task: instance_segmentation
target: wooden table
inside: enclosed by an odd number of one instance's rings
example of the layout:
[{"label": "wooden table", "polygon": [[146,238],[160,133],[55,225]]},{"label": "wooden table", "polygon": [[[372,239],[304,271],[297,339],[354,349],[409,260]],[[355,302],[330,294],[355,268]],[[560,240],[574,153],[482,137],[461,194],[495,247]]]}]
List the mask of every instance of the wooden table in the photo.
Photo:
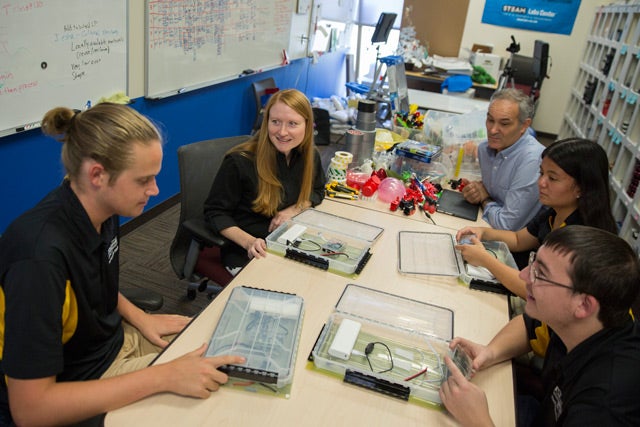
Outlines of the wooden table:
[{"label": "wooden table", "polygon": [[[401,214],[390,215],[377,210],[326,200],[317,209],[384,228],[383,233],[372,249],[373,256],[360,275],[355,280],[318,269],[272,254],[263,259],[252,261],[227,287],[183,332],[160,356],[155,363],[167,362],[209,341],[232,287],[243,285],[294,293],[304,298],[305,311],[290,399],[257,394],[225,387],[204,400],[184,397],[167,393],[152,396],[106,415],[105,426],[174,426],[178,425],[281,426],[320,425],[381,426],[449,426],[457,424],[444,412],[409,403],[345,383],[336,378],[306,367],[306,360],[324,324],[329,317],[345,286],[351,283],[450,308],[454,311],[454,333],[486,344],[508,320],[508,299],[500,295],[471,290],[459,284],[455,277],[429,276],[418,278],[400,274],[397,269],[397,237],[400,230],[455,233],[449,229],[424,222],[409,220]],[[490,411],[497,426],[515,426],[514,389],[511,362],[505,362],[477,374],[473,381],[487,392]]]}]

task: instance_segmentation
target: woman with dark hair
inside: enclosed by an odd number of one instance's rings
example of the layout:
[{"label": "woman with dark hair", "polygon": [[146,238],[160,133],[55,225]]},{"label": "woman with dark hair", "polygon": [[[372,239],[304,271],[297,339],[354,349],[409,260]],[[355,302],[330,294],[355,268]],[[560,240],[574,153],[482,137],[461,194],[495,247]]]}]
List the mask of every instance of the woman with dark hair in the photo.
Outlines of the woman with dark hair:
[{"label": "woman with dark hair", "polygon": [[313,112],[307,97],[299,90],[289,89],[277,92],[271,96],[265,108],[265,118],[258,133],[248,141],[233,148],[227,153],[218,172],[204,206],[205,217],[212,228],[234,243],[223,248],[222,259],[224,266],[234,275],[252,258],[259,258],[266,255],[266,236],[281,224],[305,209],[319,204],[323,200],[325,179],[320,157],[313,141]]},{"label": "woman with dark hair", "polygon": [[457,245],[464,259],[472,265],[484,267],[490,271],[500,283],[516,295],[526,299],[525,282],[518,277],[518,270],[510,267],[501,262],[482,245],[481,241],[504,241],[512,252],[520,252],[537,249],[547,235],[554,229],[573,224],[592,226],[616,234],[617,228],[610,210],[610,199],[608,187],[608,160],[605,152],[597,143],[585,139],[571,138],[554,142],[543,151],[538,181],[539,199],[544,206],[536,217],[524,228],[518,231],[497,230],[486,227],[467,227],[458,231],[457,236],[458,242],[465,236],[470,237],[472,244]]}]

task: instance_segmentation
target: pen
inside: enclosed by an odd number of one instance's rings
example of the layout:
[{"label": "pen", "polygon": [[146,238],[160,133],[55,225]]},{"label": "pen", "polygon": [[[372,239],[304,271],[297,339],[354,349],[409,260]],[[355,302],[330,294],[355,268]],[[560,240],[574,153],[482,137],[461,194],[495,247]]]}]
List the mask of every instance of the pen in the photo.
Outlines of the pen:
[{"label": "pen", "polygon": [[181,94],[181,93],[185,92],[186,88],[181,88],[177,90],[177,94]]}]

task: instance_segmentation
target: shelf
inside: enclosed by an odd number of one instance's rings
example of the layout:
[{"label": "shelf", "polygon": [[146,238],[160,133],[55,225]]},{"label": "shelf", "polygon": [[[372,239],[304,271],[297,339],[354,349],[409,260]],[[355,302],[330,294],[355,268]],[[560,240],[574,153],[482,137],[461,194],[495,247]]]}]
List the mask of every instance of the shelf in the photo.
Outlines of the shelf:
[{"label": "shelf", "polygon": [[579,137],[592,139],[602,146],[607,154],[610,165],[610,181],[612,212],[620,227],[620,233],[640,254],[640,188],[640,124],[640,3],[631,5],[610,5],[596,8],[590,32],[586,39],[581,62],[564,116],[558,138]]}]

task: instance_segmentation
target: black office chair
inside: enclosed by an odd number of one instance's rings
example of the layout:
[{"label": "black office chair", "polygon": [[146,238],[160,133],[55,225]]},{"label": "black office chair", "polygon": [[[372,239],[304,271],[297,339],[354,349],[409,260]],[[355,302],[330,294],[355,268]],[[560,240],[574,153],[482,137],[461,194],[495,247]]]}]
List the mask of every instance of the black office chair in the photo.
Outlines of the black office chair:
[{"label": "black office chair", "polygon": [[[181,199],[179,225],[170,250],[170,260],[174,271],[179,278],[187,280],[187,298],[194,299],[197,291],[207,291],[210,299],[221,290],[233,277],[222,265],[219,255],[220,248],[226,244],[226,240],[218,234],[213,232],[204,219],[204,203],[209,193],[213,181],[219,169],[225,154],[230,148],[249,139],[247,135],[201,141],[178,147],[178,159],[180,178]],[[205,260],[201,260],[201,253],[206,247],[209,253]]]},{"label": "black office chair", "polygon": [[252,135],[259,130],[263,119],[264,106],[265,106],[269,96],[278,91],[275,80],[271,77],[265,79],[256,81],[252,83],[252,87],[254,94],[256,106],[256,116],[252,130]]}]

